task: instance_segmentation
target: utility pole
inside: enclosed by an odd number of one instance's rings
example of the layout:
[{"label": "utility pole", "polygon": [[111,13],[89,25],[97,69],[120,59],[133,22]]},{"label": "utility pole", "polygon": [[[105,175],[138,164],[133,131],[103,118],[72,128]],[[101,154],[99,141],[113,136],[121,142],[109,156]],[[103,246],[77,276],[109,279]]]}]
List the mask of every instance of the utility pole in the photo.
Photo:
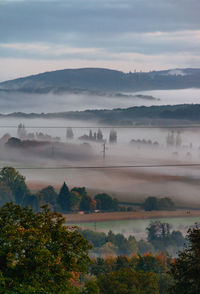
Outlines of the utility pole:
[{"label": "utility pole", "polygon": [[105,160],[105,154],[106,150],[105,143],[103,143],[103,160]]},{"label": "utility pole", "polygon": [[103,146],[103,151],[102,149],[103,156],[103,160],[105,160],[106,152],[107,148],[106,147],[106,143],[104,141]]},{"label": "utility pole", "polygon": [[54,145],[52,142],[52,146],[51,150],[52,148],[51,152],[52,158],[53,158],[55,154]]},{"label": "utility pole", "polygon": [[104,149],[100,152],[103,154],[103,160],[105,160],[106,152],[106,151],[108,148],[106,146],[106,142],[104,141],[102,146],[103,148]]}]

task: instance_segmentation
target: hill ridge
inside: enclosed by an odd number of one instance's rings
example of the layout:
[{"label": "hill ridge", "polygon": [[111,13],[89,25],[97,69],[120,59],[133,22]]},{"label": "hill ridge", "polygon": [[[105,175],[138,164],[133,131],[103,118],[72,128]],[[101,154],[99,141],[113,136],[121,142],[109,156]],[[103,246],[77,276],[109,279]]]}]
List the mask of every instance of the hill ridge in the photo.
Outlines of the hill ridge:
[{"label": "hill ridge", "polygon": [[121,71],[107,68],[89,67],[84,68],[70,69],[65,69],[52,71],[48,71],[41,73],[6,81],[0,83],[0,90],[22,90],[26,88],[33,92],[37,89],[42,89],[50,87],[52,88],[67,87],[70,89],[78,89],[93,90],[113,92],[122,91],[126,92],[131,91],[151,90],[162,89],[181,89],[195,87],[200,89],[200,69],[196,68],[173,69],[157,71],[143,72],[133,72],[125,73]]}]

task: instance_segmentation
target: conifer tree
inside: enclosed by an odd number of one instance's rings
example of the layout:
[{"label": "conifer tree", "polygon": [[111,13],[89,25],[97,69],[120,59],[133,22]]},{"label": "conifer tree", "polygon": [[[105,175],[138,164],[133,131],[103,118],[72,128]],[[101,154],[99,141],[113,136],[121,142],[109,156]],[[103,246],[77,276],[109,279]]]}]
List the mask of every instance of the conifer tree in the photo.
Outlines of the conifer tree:
[{"label": "conifer tree", "polygon": [[63,186],[61,188],[57,199],[57,203],[62,211],[71,211],[72,209],[72,197],[71,192],[70,192],[68,187],[65,182],[64,182]]}]

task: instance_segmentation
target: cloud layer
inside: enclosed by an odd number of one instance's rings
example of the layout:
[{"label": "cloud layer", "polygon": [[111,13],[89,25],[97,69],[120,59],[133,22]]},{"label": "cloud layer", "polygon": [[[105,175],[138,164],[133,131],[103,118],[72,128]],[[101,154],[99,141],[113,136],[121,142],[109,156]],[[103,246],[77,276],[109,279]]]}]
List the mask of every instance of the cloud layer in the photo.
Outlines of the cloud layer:
[{"label": "cloud layer", "polygon": [[[199,51],[200,41],[200,20],[199,16],[200,6],[199,0],[117,0],[70,0],[66,1],[60,0],[53,1],[49,0],[33,1],[28,0],[14,1],[0,1],[0,61],[9,68],[11,63],[15,63],[14,69],[21,60],[21,68],[25,68],[21,75],[47,70],[66,67],[99,66],[109,67],[127,71],[136,69],[141,70],[147,70],[171,67],[200,67],[200,55]],[[11,73],[0,68],[0,80],[19,76],[16,70]],[[37,70],[32,67],[33,61],[39,65]]]}]

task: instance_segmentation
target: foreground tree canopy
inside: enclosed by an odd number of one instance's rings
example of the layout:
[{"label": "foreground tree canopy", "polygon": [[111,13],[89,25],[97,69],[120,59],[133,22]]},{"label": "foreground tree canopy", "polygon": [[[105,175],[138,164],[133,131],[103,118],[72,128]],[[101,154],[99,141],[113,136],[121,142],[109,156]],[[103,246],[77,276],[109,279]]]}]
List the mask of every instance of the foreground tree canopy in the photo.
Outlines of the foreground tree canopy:
[{"label": "foreground tree canopy", "polygon": [[200,293],[200,228],[197,224],[193,229],[189,229],[188,234],[188,246],[181,252],[180,252],[178,257],[172,265],[171,274],[174,280],[174,284],[171,290],[171,294],[196,294]]},{"label": "foreground tree canopy", "polygon": [[80,233],[74,228],[69,228],[64,225],[64,218],[59,214],[50,212],[45,206],[40,213],[34,213],[30,208],[21,208],[20,206],[9,203],[0,208],[0,293],[8,294],[13,293],[35,293],[39,294],[48,293],[75,293],[73,283],[76,276],[76,283],[79,283],[79,273],[86,271],[89,262],[88,253],[90,246]]},{"label": "foreground tree canopy", "polygon": [[152,273],[136,272],[135,270],[131,269],[121,269],[118,271],[109,273],[108,275],[102,275],[99,279],[99,283],[100,289],[102,294],[155,294],[159,294],[158,286],[155,274],[151,272]]}]

